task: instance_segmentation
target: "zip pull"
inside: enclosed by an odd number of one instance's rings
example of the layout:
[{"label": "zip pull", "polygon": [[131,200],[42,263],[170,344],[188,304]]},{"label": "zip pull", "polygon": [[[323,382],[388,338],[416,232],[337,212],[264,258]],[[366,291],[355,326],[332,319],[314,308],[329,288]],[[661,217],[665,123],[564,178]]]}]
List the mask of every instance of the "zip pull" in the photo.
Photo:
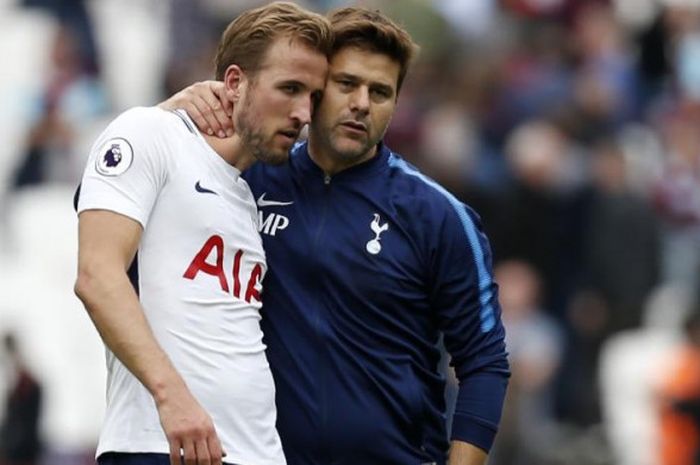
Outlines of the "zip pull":
[{"label": "zip pull", "polygon": [[328,174],[324,174],[324,183],[325,185],[329,185],[331,181],[331,176]]}]

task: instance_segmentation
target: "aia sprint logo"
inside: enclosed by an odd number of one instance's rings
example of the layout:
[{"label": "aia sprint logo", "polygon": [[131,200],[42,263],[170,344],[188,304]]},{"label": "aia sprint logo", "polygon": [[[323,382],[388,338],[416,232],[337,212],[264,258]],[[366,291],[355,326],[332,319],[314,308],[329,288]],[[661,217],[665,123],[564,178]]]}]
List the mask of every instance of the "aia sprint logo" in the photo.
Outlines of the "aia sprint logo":
[{"label": "aia sprint logo", "polygon": [[217,279],[221,290],[226,293],[250,303],[254,301],[261,302],[263,268],[261,263],[255,263],[251,270],[242,270],[244,251],[239,249],[234,256],[230,279],[230,281],[224,268],[224,253],[225,247],[223,238],[218,235],[212,235],[197,253],[183,275],[184,279],[195,280],[200,273]]}]

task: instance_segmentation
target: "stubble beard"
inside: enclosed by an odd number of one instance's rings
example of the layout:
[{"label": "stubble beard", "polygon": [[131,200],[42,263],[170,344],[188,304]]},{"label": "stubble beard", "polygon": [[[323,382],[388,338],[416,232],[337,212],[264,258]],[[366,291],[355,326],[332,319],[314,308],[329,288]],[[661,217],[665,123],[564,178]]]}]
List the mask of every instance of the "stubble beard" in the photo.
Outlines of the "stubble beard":
[{"label": "stubble beard", "polygon": [[239,115],[235,122],[236,131],[238,132],[244,146],[249,150],[256,160],[264,163],[275,164],[282,164],[286,159],[285,154],[276,154],[272,148],[266,145],[266,138],[261,130],[256,130],[256,126],[255,116],[250,117],[253,113],[251,110],[252,105],[250,99],[246,98],[242,105]]},{"label": "stubble beard", "polygon": [[[336,159],[341,160],[346,163],[352,163],[361,159],[372,149],[373,145],[370,140],[369,133],[364,139],[353,139],[340,134],[341,129],[339,125],[332,129],[326,132],[327,145],[330,149]],[[342,148],[343,140],[348,140],[352,141],[355,148]]]}]

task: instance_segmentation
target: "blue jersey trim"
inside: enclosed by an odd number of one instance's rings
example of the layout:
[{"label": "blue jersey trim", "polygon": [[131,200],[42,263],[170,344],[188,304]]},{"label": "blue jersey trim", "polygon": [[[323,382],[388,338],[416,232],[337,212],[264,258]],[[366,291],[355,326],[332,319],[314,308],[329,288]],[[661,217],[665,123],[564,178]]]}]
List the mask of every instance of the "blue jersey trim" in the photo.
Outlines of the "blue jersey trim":
[{"label": "blue jersey trim", "polygon": [[447,199],[456,212],[462,224],[473,252],[476,266],[479,286],[479,296],[481,308],[480,314],[481,328],[482,333],[488,332],[494,328],[496,321],[492,304],[493,293],[492,289],[492,278],[484,262],[484,252],[479,239],[477,229],[462,203],[443,187],[437,183],[408,165],[404,160],[397,157],[391,152],[389,159],[389,165],[400,169],[407,174],[416,177],[422,181],[435,189]]}]

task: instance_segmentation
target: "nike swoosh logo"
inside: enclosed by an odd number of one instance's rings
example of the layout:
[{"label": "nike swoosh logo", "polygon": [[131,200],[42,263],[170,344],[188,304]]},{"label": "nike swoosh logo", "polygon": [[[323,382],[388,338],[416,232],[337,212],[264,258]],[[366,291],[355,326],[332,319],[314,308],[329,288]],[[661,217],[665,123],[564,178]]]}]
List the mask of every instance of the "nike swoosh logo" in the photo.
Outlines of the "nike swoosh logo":
[{"label": "nike swoosh logo", "polygon": [[258,207],[275,206],[287,206],[293,204],[293,201],[289,201],[287,202],[283,201],[265,200],[266,192],[263,192],[257,200],[257,203]]},{"label": "nike swoosh logo", "polygon": [[218,195],[216,192],[206,188],[202,187],[199,181],[197,181],[195,185],[195,189],[197,192],[204,193],[208,193],[216,195]]}]

